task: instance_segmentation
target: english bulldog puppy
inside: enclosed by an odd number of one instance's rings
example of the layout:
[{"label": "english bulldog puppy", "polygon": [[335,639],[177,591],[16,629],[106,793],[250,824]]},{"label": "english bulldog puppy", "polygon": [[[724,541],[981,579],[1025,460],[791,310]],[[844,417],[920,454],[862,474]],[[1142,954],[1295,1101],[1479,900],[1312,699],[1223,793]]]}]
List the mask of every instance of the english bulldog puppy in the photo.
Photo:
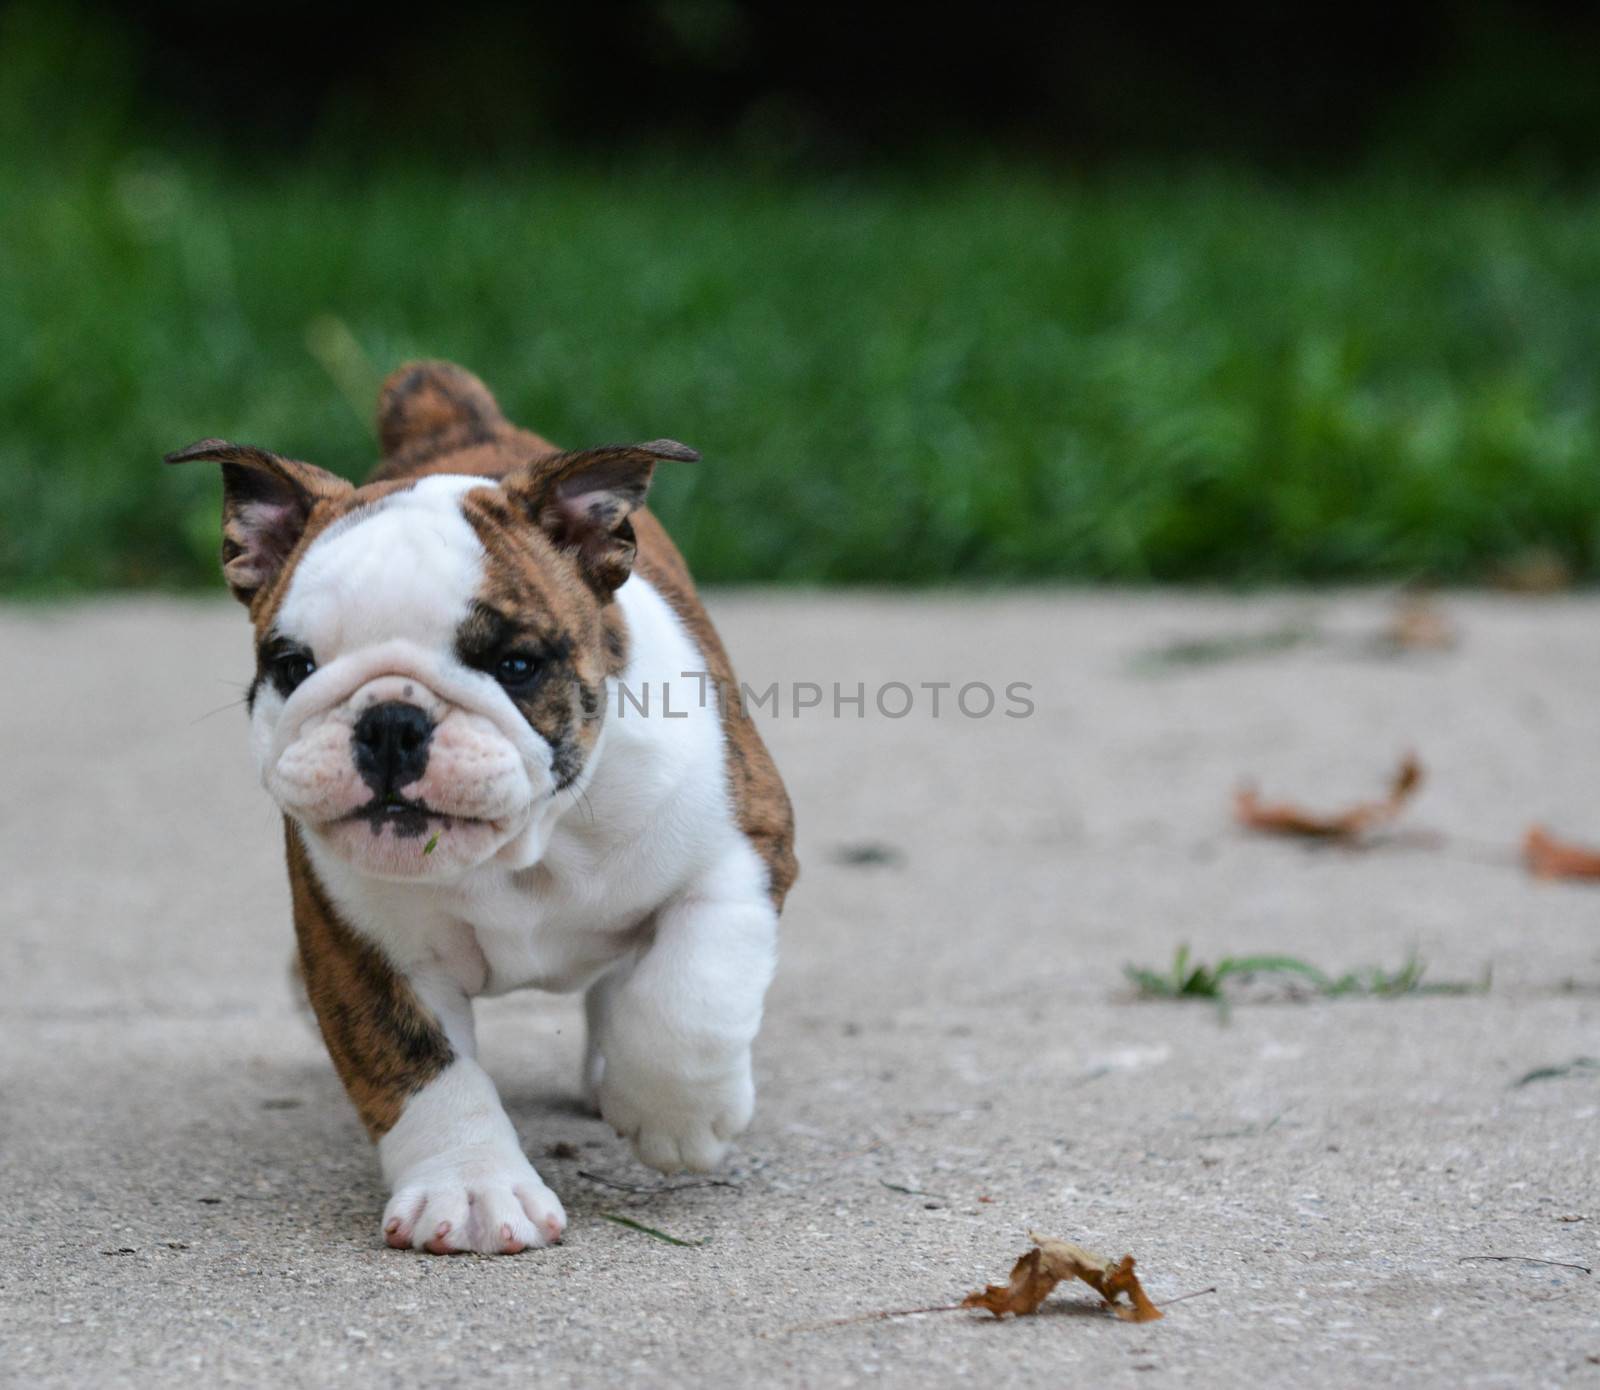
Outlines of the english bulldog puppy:
[{"label": "english bulldog puppy", "polygon": [[258,667],[250,692],[251,745],[264,785],[282,810],[296,935],[307,992],[336,1070],[376,1146],[391,1193],[381,1224],[388,1245],[432,1252],[514,1253],[558,1241],[567,1221],[561,1204],[530,1163],[475,1052],[472,999],[526,987],[586,993],[585,1090],[642,1161],[664,1172],[715,1166],[753,1113],[751,1053],[774,964],[777,918],[796,872],[791,807],[678,550],[643,504],[658,460],[695,460],[695,451],[668,440],[565,452],[508,422],[481,381],[450,363],[419,363],[400,368],[384,385],[377,412],[383,459],[364,486],[256,447],[206,439],[167,457],[222,466],[224,576],[253,623]]}]

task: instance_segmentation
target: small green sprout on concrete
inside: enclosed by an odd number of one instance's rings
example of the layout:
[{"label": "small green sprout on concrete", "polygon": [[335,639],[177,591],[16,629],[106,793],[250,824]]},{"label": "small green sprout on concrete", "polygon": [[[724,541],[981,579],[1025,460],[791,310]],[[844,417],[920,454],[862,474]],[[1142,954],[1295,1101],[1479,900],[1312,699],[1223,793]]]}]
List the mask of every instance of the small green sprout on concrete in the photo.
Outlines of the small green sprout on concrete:
[{"label": "small green sprout on concrete", "polygon": [[1134,674],[1149,676],[1170,672],[1176,669],[1211,666],[1228,662],[1274,655],[1296,648],[1323,642],[1325,638],[1311,621],[1299,619],[1266,630],[1225,633],[1213,636],[1178,639],[1135,655],[1130,664]]},{"label": "small green sprout on concrete", "polygon": [[1333,976],[1297,957],[1276,955],[1224,957],[1214,965],[1192,962],[1188,945],[1178,947],[1172,965],[1164,972],[1136,966],[1125,966],[1125,973],[1141,999],[1181,1000],[1196,999],[1211,1001],[1226,1017],[1230,1002],[1226,989],[1228,982],[1274,977],[1289,986],[1290,996],[1395,998],[1406,995],[1461,995],[1486,992],[1491,981],[1488,970],[1480,982],[1424,982],[1425,963],[1414,953],[1395,971],[1372,967]]},{"label": "small green sprout on concrete", "polygon": [[691,1239],[680,1238],[616,1213],[603,1211],[597,1214],[603,1219],[671,1245],[688,1248],[695,1248],[709,1243],[709,1238]]},{"label": "small green sprout on concrete", "polygon": [[1565,1064],[1545,1066],[1529,1071],[1512,1084],[1513,1088],[1519,1088],[1535,1082],[1581,1075],[1591,1075],[1600,1076],[1600,1058],[1580,1056]]}]

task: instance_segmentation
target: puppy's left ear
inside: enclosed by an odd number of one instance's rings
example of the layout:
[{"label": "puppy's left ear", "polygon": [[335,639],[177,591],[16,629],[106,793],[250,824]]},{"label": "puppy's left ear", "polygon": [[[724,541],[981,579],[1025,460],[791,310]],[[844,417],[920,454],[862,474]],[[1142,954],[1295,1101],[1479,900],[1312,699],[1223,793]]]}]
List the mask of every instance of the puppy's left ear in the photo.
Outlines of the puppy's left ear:
[{"label": "puppy's left ear", "polygon": [[259,591],[277,575],[302,536],[314,508],[322,501],[338,501],[353,492],[352,484],[314,465],[288,459],[253,446],[233,444],[219,439],[206,439],[164,457],[168,464],[207,460],[221,464],[224,484],[222,571],[235,597],[248,606]]},{"label": "puppy's left ear", "polygon": [[630,517],[644,502],[658,460],[696,461],[699,452],[675,441],[662,439],[640,444],[602,446],[537,460],[522,472],[508,476],[503,485],[556,546],[573,554],[587,583],[601,596],[610,596],[630,575],[636,551],[636,539]]}]

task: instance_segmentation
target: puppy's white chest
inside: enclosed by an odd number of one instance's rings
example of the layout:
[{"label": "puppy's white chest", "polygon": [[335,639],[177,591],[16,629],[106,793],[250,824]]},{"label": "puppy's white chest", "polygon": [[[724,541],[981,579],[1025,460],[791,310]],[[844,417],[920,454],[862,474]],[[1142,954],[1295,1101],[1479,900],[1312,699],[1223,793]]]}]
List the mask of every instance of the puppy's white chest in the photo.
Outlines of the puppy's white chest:
[{"label": "puppy's white chest", "polygon": [[567,992],[582,988],[638,943],[650,918],[649,904],[596,901],[577,879],[564,875],[560,866],[544,862],[534,868],[508,876],[496,892],[477,894],[461,916],[464,929],[470,934],[477,979],[462,978],[451,959],[444,962],[469,993],[494,995],[523,987]]}]

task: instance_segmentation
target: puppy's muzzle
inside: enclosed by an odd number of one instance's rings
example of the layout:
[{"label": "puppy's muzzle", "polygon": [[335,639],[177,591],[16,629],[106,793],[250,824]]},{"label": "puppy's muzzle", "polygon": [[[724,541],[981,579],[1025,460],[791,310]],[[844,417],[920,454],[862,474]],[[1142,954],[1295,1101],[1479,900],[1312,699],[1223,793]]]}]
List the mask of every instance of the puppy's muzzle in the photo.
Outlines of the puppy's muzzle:
[{"label": "puppy's muzzle", "polygon": [[416,705],[397,701],[373,705],[360,716],[352,731],[352,755],[357,771],[381,805],[399,799],[402,789],[421,780],[427,768],[429,747],[436,726],[428,714]]}]

